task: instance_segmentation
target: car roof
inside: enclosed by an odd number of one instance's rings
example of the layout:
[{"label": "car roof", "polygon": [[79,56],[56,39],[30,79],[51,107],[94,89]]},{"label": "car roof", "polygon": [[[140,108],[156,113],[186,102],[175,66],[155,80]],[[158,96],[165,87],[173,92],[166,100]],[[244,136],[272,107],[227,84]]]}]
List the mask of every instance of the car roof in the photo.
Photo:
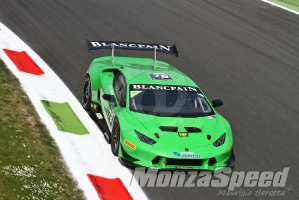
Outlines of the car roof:
[{"label": "car roof", "polygon": [[[187,75],[165,62],[156,60],[156,64],[154,69],[154,64],[155,60],[150,58],[123,57],[117,56],[114,57],[114,63],[111,56],[106,56],[95,59],[95,61],[105,65],[108,69],[111,68],[116,68],[123,73],[126,78],[127,84],[147,84],[170,85],[180,85],[198,87]],[[162,74],[170,76],[173,80],[152,80],[150,74]]]}]

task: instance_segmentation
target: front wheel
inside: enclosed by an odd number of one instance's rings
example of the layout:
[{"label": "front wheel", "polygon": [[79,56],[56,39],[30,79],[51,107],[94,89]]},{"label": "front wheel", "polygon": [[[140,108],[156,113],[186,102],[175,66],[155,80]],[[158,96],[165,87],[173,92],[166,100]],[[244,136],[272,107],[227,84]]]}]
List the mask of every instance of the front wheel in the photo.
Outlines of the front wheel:
[{"label": "front wheel", "polygon": [[116,156],[118,156],[119,149],[120,143],[120,127],[119,122],[117,118],[115,118],[113,125],[111,136],[111,149],[112,153]]},{"label": "front wheel", "polygon": [[88,74],[85,78],[84,82],[82,98],[82,104],[83,108],[87,111],[90,111],[91,107],[91,83],[89,75]]}]

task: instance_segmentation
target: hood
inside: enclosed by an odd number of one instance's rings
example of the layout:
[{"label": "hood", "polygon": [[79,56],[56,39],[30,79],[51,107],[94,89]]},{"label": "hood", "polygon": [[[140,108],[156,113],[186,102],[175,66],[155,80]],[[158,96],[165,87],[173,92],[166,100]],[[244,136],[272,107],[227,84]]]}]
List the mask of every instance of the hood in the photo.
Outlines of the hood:
[{"label": "hood", "polygon": [[[205,146],[211,144],[219,137],[218,134],[215,134],[217,126],[218,120],[217,118],[222,116],[216,114],[216,115],[200,117],[192,118],[170,117],[163,117],[144,114],[135,112],[128,112],[123,113],[126,120],[130,127],[153,139],[160,143],[167,144],[167,146],[172,144],[182,146],[196,147]],[[154,135],[158,132],[159,138]]]}]

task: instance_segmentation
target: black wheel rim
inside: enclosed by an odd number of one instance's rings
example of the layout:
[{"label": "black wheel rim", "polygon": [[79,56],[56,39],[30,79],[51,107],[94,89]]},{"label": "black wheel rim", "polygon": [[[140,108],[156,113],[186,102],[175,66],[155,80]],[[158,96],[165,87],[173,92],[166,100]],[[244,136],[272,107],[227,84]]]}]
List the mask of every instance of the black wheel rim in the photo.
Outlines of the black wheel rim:
[{"label": "black wheel rim", "polygon": [[112,138],[113,150],[116,151],[119,145],[119,129],[117,126],[116,131],[115,129],[113,136],[112,134]]},{"label": "black wheel rim", "polygon": [[84,84],[83,93],[83,106],[87,106],[86,105],[88,102],[89,97],[90,93],[89,88],[89,79],[86,79]]}]

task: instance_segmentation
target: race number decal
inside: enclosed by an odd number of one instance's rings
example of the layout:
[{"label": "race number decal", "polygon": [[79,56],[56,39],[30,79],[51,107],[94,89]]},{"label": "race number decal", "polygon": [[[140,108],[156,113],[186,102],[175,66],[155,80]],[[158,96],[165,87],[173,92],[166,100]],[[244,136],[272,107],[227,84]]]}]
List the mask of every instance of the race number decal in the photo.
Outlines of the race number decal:
[{"label": "race number decal", "polygon": [[156,80],[169,81],[173,81],[172,77],[166,74],[160,73],[152,73],[148,75],[150,76],[152,80]]},{"label": "race number decal", "polygon": [[113,108],[109,108],[108,120],[111,125],[113,125],[112,122],[113,124],[113,120],[115,115],[112,109]]}]

